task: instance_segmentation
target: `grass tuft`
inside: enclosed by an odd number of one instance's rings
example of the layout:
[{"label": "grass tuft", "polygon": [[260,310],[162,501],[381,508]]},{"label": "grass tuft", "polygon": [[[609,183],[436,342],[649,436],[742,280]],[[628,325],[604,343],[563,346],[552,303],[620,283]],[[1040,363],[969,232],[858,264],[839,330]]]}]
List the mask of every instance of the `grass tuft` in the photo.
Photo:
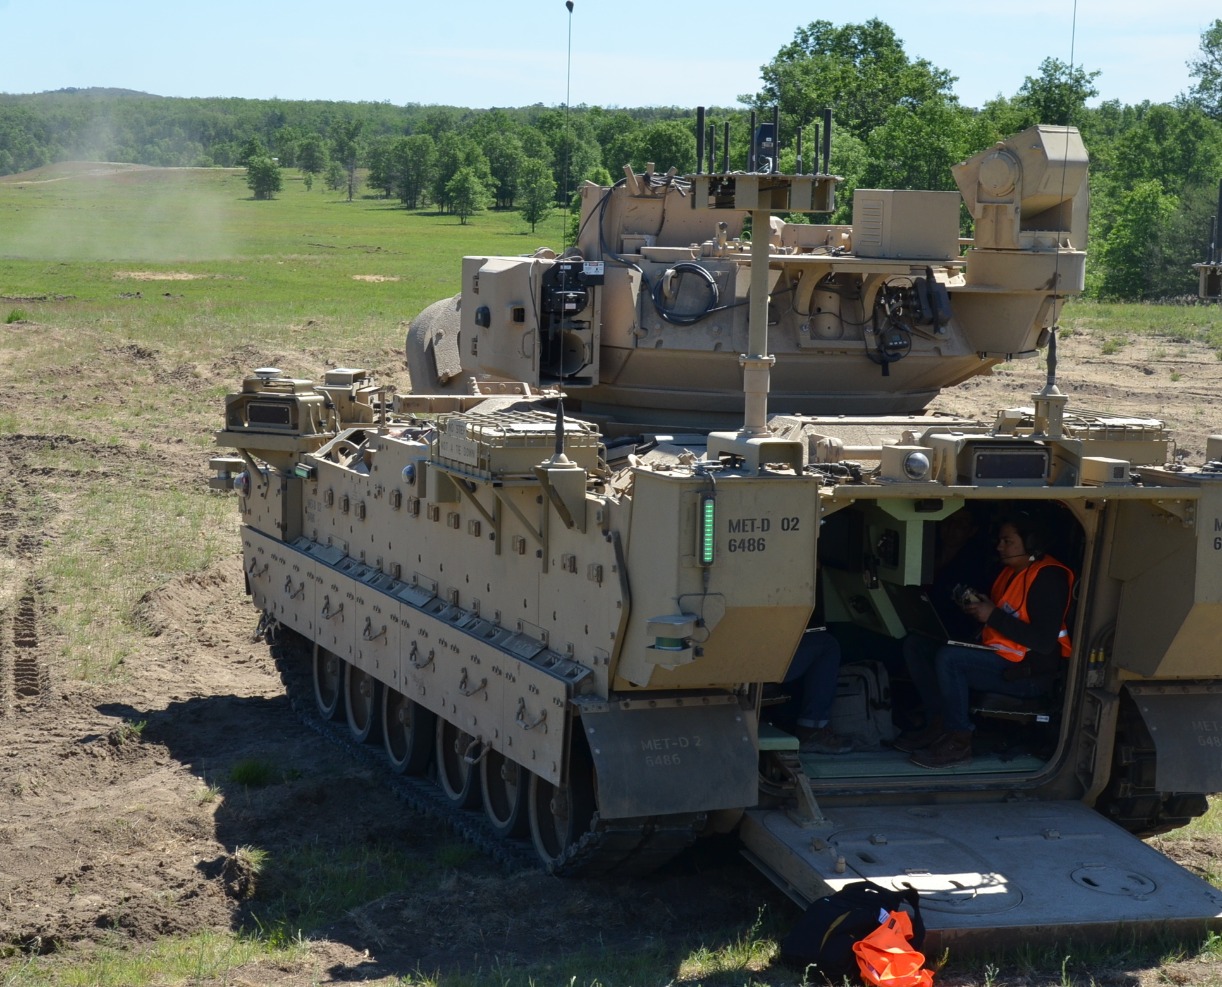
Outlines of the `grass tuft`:
[{"label": "grass tuft", "polygon": [[727,974],[756,973],[765,969],[779,955],[779,946],[775,938],[763,934],[764,912],[761,908],[749,930],[729,944],[713,951],[702,945],[680,963],[678,973],[679,980],[703,981],[715,976],[720,977]]},{"label": "grass tuft", "polygon": [[215,784],[209,784],[198,792],[196,798],[197,804],[201,806],[216,803],[220,797],[221,793],[220,787]]},{"label": "grass tuft", "polygon": [[110,730],[107,736],[112,746],[119,747],[139,742],[147,725],[147,720],[137,721],[125,720]]},{"label": "grass tuft", "polygon": [[234,783],[249,788],[256,788],[265,787],[283,780],[283,774],[274,765],[260,759],[250,758],[236,762],[229,771],[230,780]]}]

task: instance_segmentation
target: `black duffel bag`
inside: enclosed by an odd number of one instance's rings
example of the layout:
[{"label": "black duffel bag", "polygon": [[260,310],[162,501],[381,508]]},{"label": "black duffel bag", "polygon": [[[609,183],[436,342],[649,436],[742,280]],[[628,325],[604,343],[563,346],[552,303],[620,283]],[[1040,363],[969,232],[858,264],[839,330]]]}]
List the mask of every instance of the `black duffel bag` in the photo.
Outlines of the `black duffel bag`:
[{"label": "black duffel bag", "polygon": [[920,913],[918,892],[913,889],[894,891],[868,881],[858,881],[847,884],[838,891],[812,902],[781,943],[781,959],[785,964],[802,969],[812,967],[833,982],[845,977],[857,978],[858,968],[852,948],[855,943],[877,929],[892,910],[906,910],[912,918],[913,932],[912,944],[918,951],[924,943],[925,929]]}]

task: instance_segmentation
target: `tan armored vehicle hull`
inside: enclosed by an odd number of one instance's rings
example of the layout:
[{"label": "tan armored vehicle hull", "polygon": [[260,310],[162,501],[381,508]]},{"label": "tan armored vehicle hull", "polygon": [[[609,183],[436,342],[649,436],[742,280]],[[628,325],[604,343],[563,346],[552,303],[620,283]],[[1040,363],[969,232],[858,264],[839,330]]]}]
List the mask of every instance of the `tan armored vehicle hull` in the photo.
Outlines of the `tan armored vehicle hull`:
[{"label": "tan armored vehicle hull", "polygon": [[[802,901],[859,877],[922,890],[930,929],[945,942],[987,928],[1026,938],[1073,929],[1198,927],[1222,919],[1222,896],[1130,837],[1184,824],[1222,787],[1222,438],[1210,441],[1208,463],[1167,465],[1169,435],[1159,422],[1070,412],[1054,384],[983,420],[805,413],[876,386],[881,407],[906,408],[904,365],[918,366],[918,350],[998,354],[972,332],[1001,333],[1032,348],[1056,311],[1063,274],[1079,278],[1081,200],[1057,198],[1049,160],[1075,161],[1077,133],[1040,127],[959,166],[959,182],[978,226],[975,246],[959,260],[956,239],[936,265],[923,237],[910,257],[857,257],[862,234],[823,229],[844,251],[786,253],[767,240],[732,249],[734,221],[700,266],[751,314],[744,333],[736,310],[723,314],[723,340],[641,314],[639,278],[668,283],[653,265],[689,263],[627,250],[634,210],[659,220],[682,203],[684,231],[699,217],[747,210],[760,230],[771,212],[825,206],[829,187],[818,176],[700,175],[661,190],[598,193],[620,242],[601,258],[466,259],[458,344],[481,361],[459,393],[388,397],[362,370],[335,370],[318,386],[264,370],[228,399],[219,443],[242,455],[217,461],[219,486],[239,489],[248,587],[267,624],[293,631],[309,644],[319,713],[345,718],[353,737],[381,742],[396,770],[432,773],[455,808],[477,809],[504,839],[529,834],[542,865],[559,874],[629,874],[653,869],[705,833],[736,831],[760,868]],[[1044,693],[1017,707],[974,695],[977,741],[971,762],[930,770],[889,745],[905,718],[903,670],[887,659],[917,627],[935,563],[939,523],[966,506],[983,518],[1020,508],[1041,513],[1077,583],[1067,622],[1072,652]],[[815,613],[844,650],[832,725],[864,739],[852,754],[807,754],[774,714],[773,698]],[[877,326],[851,350],[869,376],[782,374],[788,361],[815,373],[828,348],[801,346],[798,315],[774,345],[778,291],[840,312],[815,338]],[[671,347],[692,367],[730,360],[741,428],[718,429],[732,400],[705,376],[683,391],[643,367]],[[561,378],[583,415],[564,414],[534,387]],[[917,277],[944,320],[920,324]],[[414,356],[445,361],[434,334]],[[615,306],[635,330],[605,332]],[[784,415],[768,415],[769,400],[791,402]]]}]

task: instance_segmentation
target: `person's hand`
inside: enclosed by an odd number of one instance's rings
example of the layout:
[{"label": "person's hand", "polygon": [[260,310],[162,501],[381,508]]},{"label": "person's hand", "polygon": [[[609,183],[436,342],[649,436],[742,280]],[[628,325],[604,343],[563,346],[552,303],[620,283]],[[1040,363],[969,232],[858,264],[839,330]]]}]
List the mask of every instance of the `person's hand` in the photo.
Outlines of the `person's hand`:
[{"label": "person's hand", "polygon": [[995,608],[991,600],[987,599],[979,599],[975,602],[966,604],[963,608],[965,612],[982,624],[986,623],[989,617]]}]

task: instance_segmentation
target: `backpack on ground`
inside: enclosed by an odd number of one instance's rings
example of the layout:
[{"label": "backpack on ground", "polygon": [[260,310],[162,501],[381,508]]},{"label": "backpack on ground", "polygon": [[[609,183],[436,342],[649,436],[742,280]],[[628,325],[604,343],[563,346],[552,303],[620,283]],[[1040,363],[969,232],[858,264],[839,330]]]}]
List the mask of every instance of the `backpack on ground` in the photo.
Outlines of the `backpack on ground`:
[{"label": "backpack on ground", "polygon": [[913,931],[912,944],[917,950],[924,943],[925,929],[919,908],[919,896],[916,890],[895,891],[867,881],[848,883],[838,891],[812,902],[781,943],[781,960],[788,965],[803,969],[812,966],[829,979],[858,976],[859,969],[853,946],[876,930],[889,918],[891,912],[902,910],[910,917]]}]

